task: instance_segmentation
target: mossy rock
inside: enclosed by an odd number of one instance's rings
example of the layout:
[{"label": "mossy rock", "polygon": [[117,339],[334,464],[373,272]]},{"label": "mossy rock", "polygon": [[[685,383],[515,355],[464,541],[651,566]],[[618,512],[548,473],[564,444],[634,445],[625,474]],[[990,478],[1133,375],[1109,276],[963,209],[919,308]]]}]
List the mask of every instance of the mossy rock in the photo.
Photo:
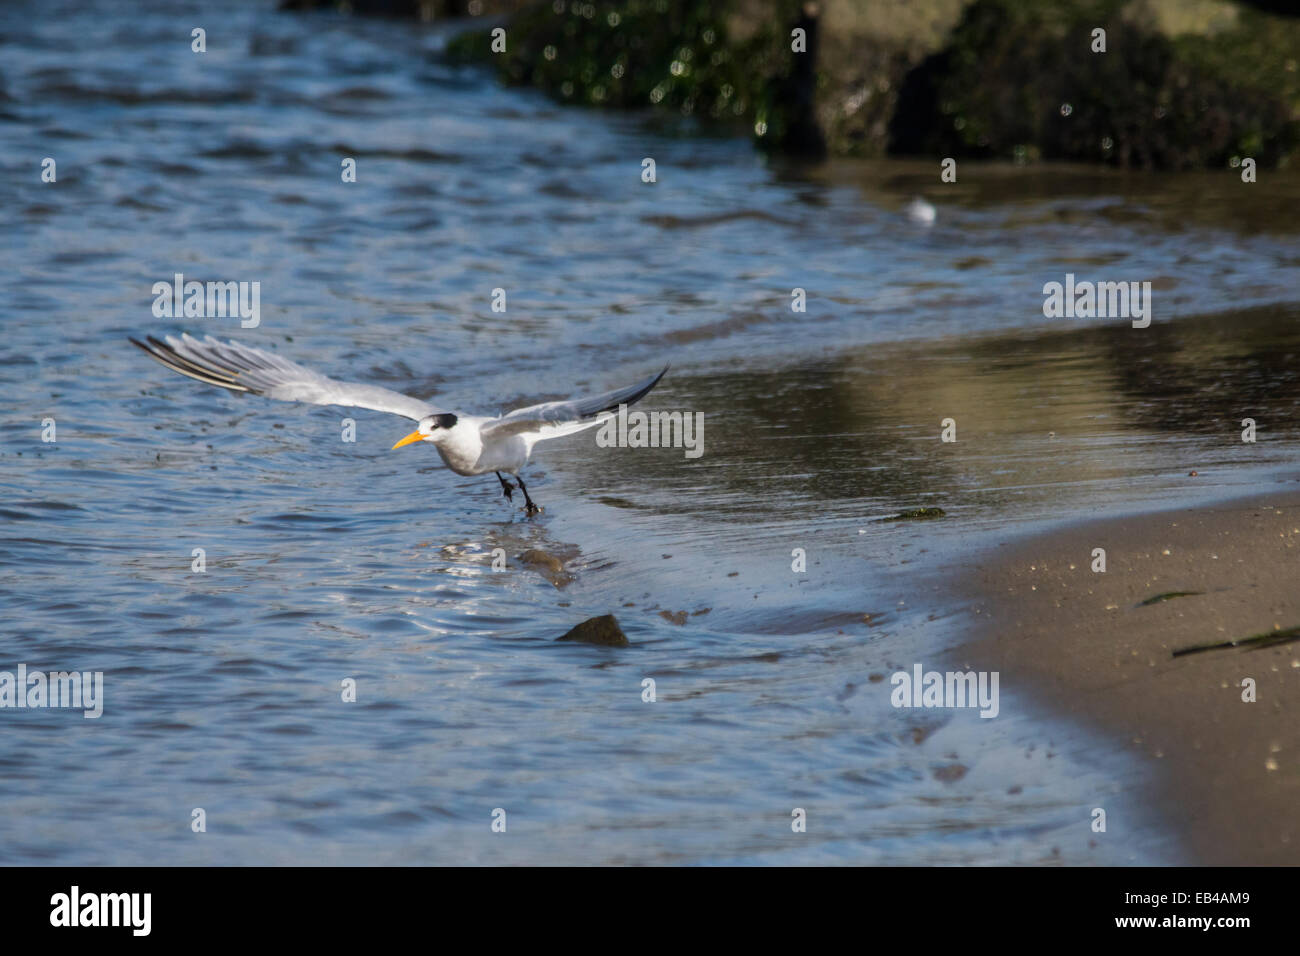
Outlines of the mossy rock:
[{"label": "mossy rock", "polygon": [[[750,132],[760,146],[785,154],[869,156],[894,154],[991,159],[1087,161],[1146,168],[1222,168],[1247,155],[1263,168],[1285,165],[1300,146],[1300,20],[1225,0],[602,0],[284,0],[288,6],[320,6],[428,18],[484,16],[448,44],[452,62],[486,64],[507,83],[536,87],[564,102],[607,108],[654,108]],[[493,52],[490,32],[507,13],[505,51]],[[1092,52],[1093,29],[1106,30],[1106,53]],[[792,50],[793,29],[806,31],[806,53]],[[1290,11],[1286,4],[1258,0],[1256,7]]]},{"label": "mossy rock", "polygon": [[[968,7],[944,50],[930,57],[909,75],[890,129],[892,152],[984,158],[1082,160],[1148,168],[1224,167],[1240,156],[1252,156],[1261,167],[1284,164],[1300,143],[1300,75],[1296,71],[1300,24],[1233,6],[1232,25],[1209,34],[1166,35],[1149,6],[1122,0],[979,0]],[[1105,29],[1106,52],[1093,52],[1093,30]]]},{"label": "mossy rock", "polygon": [[[601,3],[556,0],[527,7],[509,21],[504,52],[493,52],[490,27],[473,28],[450,41],[447,54],[454,63],[489,63],[506,83],[538,87],[564,101],[600,107],[625,108],[651,107],[752,129],[760,143],[783,151],[819,153],[825,149],[812,110],[813,85],[812,58],[792,52],[789,30],[805,19],[797,0],[704,0],[618,0]],[[740,15],[747,7],[756,7],[761,16],[753,20]]]}]

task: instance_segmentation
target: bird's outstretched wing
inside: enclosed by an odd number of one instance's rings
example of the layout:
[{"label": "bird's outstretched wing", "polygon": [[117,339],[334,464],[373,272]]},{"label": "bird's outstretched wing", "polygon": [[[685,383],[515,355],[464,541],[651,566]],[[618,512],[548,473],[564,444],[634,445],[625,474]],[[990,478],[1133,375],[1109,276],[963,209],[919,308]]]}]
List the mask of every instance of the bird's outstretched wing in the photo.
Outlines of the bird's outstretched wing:
[{"label": "bird's outstretched wing", "polygon": [[546,403],[515,410],[481,425],[480,432],[485,439],[529,432],[540,432],[539,439],[558,437],[597,423],[603,413],[615,411],[620,404],[631,405],[648,393],[659,381],[668,370],[667,365],[661,372],[634,385],[589,397]]},{"label": "bird's outstretched wing", "polygon": [[334,380],[269,352],[230,341],[223,344],[209,335],[202,341],[184,333],[180,338],[165,336],[166,342],[149,335],[143,343],[131,337],[131,342],[162,364],[188,377],[233,391],[240,391],[285,401],[296,401],[324,405],[353,406],[397,414],[417,421],[428,415],[446,411],[427,402],[381,387]]}]

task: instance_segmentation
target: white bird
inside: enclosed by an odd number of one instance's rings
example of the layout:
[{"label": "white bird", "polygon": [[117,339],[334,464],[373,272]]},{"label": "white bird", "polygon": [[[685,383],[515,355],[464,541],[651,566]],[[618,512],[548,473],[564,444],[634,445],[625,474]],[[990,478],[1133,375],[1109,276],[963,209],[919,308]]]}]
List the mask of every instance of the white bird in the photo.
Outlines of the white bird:
[{"label": "white bird", "polygon": [[266,351],[230,341],[223,343],[208,335],[201,341],[185,333],[178,338],[146,336],[146,344],[130,337],[130,341],[165,366],[194,379],[237,392],[246,392],[279,400],[359,407],[393,413],[417,421],[417,429],[399,440],[392,449],[420,441],[432,443],[447,467],[464,477],[496,472],[506,498],[512,500],[513,486],[500,472],[514,475],[524,495],[527,515],[539,513],[518,473],[529,460],[534,445],[541,440],[560,437],[600,424],[622,405],[631,405],[651,391],[669,368],[637,384],[589,397],[544,403],[515,410],[495,418],[452,413],[430,403],[383,387],[334,380]]}]

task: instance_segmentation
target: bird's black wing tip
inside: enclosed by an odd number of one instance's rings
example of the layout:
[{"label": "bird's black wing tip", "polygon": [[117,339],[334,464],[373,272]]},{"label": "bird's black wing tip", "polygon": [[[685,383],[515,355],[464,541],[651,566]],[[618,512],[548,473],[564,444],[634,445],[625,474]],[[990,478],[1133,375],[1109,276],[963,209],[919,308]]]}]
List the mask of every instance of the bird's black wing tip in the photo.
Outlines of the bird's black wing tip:
[{"label": "bird's black wing tip", "polygon": [[632,405],[639,401],[653,389],[668,371],[668,365],[652,379],[639,386],[634,386],[632,390],[619,395],[614,402],[599,410],[596,414],[614,410],[621,404]]},{"label": "bird's black wing tip", "polygon": [[147,345],[128,335],[129,340],[161,364],[183,375],[208,384],[232,391],[248,392],[252,390],[236,382],[229,372],[218,368],[211,368],[188,359],[181,355],[170,345],[152,335],[145,335]]}]

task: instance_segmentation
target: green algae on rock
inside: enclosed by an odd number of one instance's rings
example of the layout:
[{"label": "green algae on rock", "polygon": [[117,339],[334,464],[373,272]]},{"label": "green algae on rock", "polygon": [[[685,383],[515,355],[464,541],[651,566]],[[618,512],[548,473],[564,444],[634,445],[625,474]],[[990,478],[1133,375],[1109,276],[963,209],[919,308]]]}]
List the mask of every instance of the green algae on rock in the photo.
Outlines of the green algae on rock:
[{"label": "green algae on rock", "polygon": [[[751,126],[759,142],[789,151],[816,152],[824,150],[807,108],[812,102],[811,60],[791,50],[790,31],[804,17],[796,0],[766,0],[755,4],[740,0],[627,0],[603,3],[554,0],[523,9],[509,21],[504,52],[492,52],[491,27],[472,29],[450,41],[447,55],[455,62],[485,62],[493,65],[504,82],[535,86],[565,101],[605,107],[658,107],[691,116]],[[758,7],[753,18],[744,17],[747,7]],[[791,104],[806,104],[802,110],[790,110]]]},{"label": "green algae on rock", "polygon": [[[563,100],[597,106],[650,107],[747,125],[759,144],[784,153],[878,156],[886,153],[980,158],[1081,160],[1147,168],[1225,167],[1248,155],[1262,168],[1284,164],[1300,144],[1299,22],[1228,3],[1201,3],[1210,12],[1199,18],[1163,0],[918,0],[914,3],[838,0],[801,4],[792,0],[619,0],[603,4],[558,0],[523,9],[510,20],[505,53],[491,53],[488,30],[472,29],[449,46],[453,58],[491,63],[506,82],[536,86]],[[1096,29],[1106,30],[1106,52],[1092,52]],[[805,53],[793,51],[792,30],[804,30]]]},{"label": "green algae on rock", "polygon": [[1247,155],[1263,168],[1284,164],[1300,143],[1300,79],[1295,62],[1300,46],[1300,23],[1225,3],[1199,4],[1219,14],[1203,21],[1177,17],[1169,4],[1128,0],[978,0],[967,8],[945,47],[910,74],[891,124],[892,151],[981,158],[1081,160],[1144,168],[1227,167]]},{"label": "green algae on rock", "polygon": [[[601,0],[285,0],[285,5],[432,18],[483,17],[449,42],[446,55],[454,62],[488,64],[506,83],[536,87],[564,102],[611,108],[653,108],[748,130],[760,146],[785,154],[878,157],[886,154],[1027,161],[1052,159],[1148,168],[1230,168],[1248,156],[1261,168],[1285,165],[1300,146],[1300,19],[1225,0]],[[505,16],[504,49],[493,49],[492,31],[501,26]]]}]

